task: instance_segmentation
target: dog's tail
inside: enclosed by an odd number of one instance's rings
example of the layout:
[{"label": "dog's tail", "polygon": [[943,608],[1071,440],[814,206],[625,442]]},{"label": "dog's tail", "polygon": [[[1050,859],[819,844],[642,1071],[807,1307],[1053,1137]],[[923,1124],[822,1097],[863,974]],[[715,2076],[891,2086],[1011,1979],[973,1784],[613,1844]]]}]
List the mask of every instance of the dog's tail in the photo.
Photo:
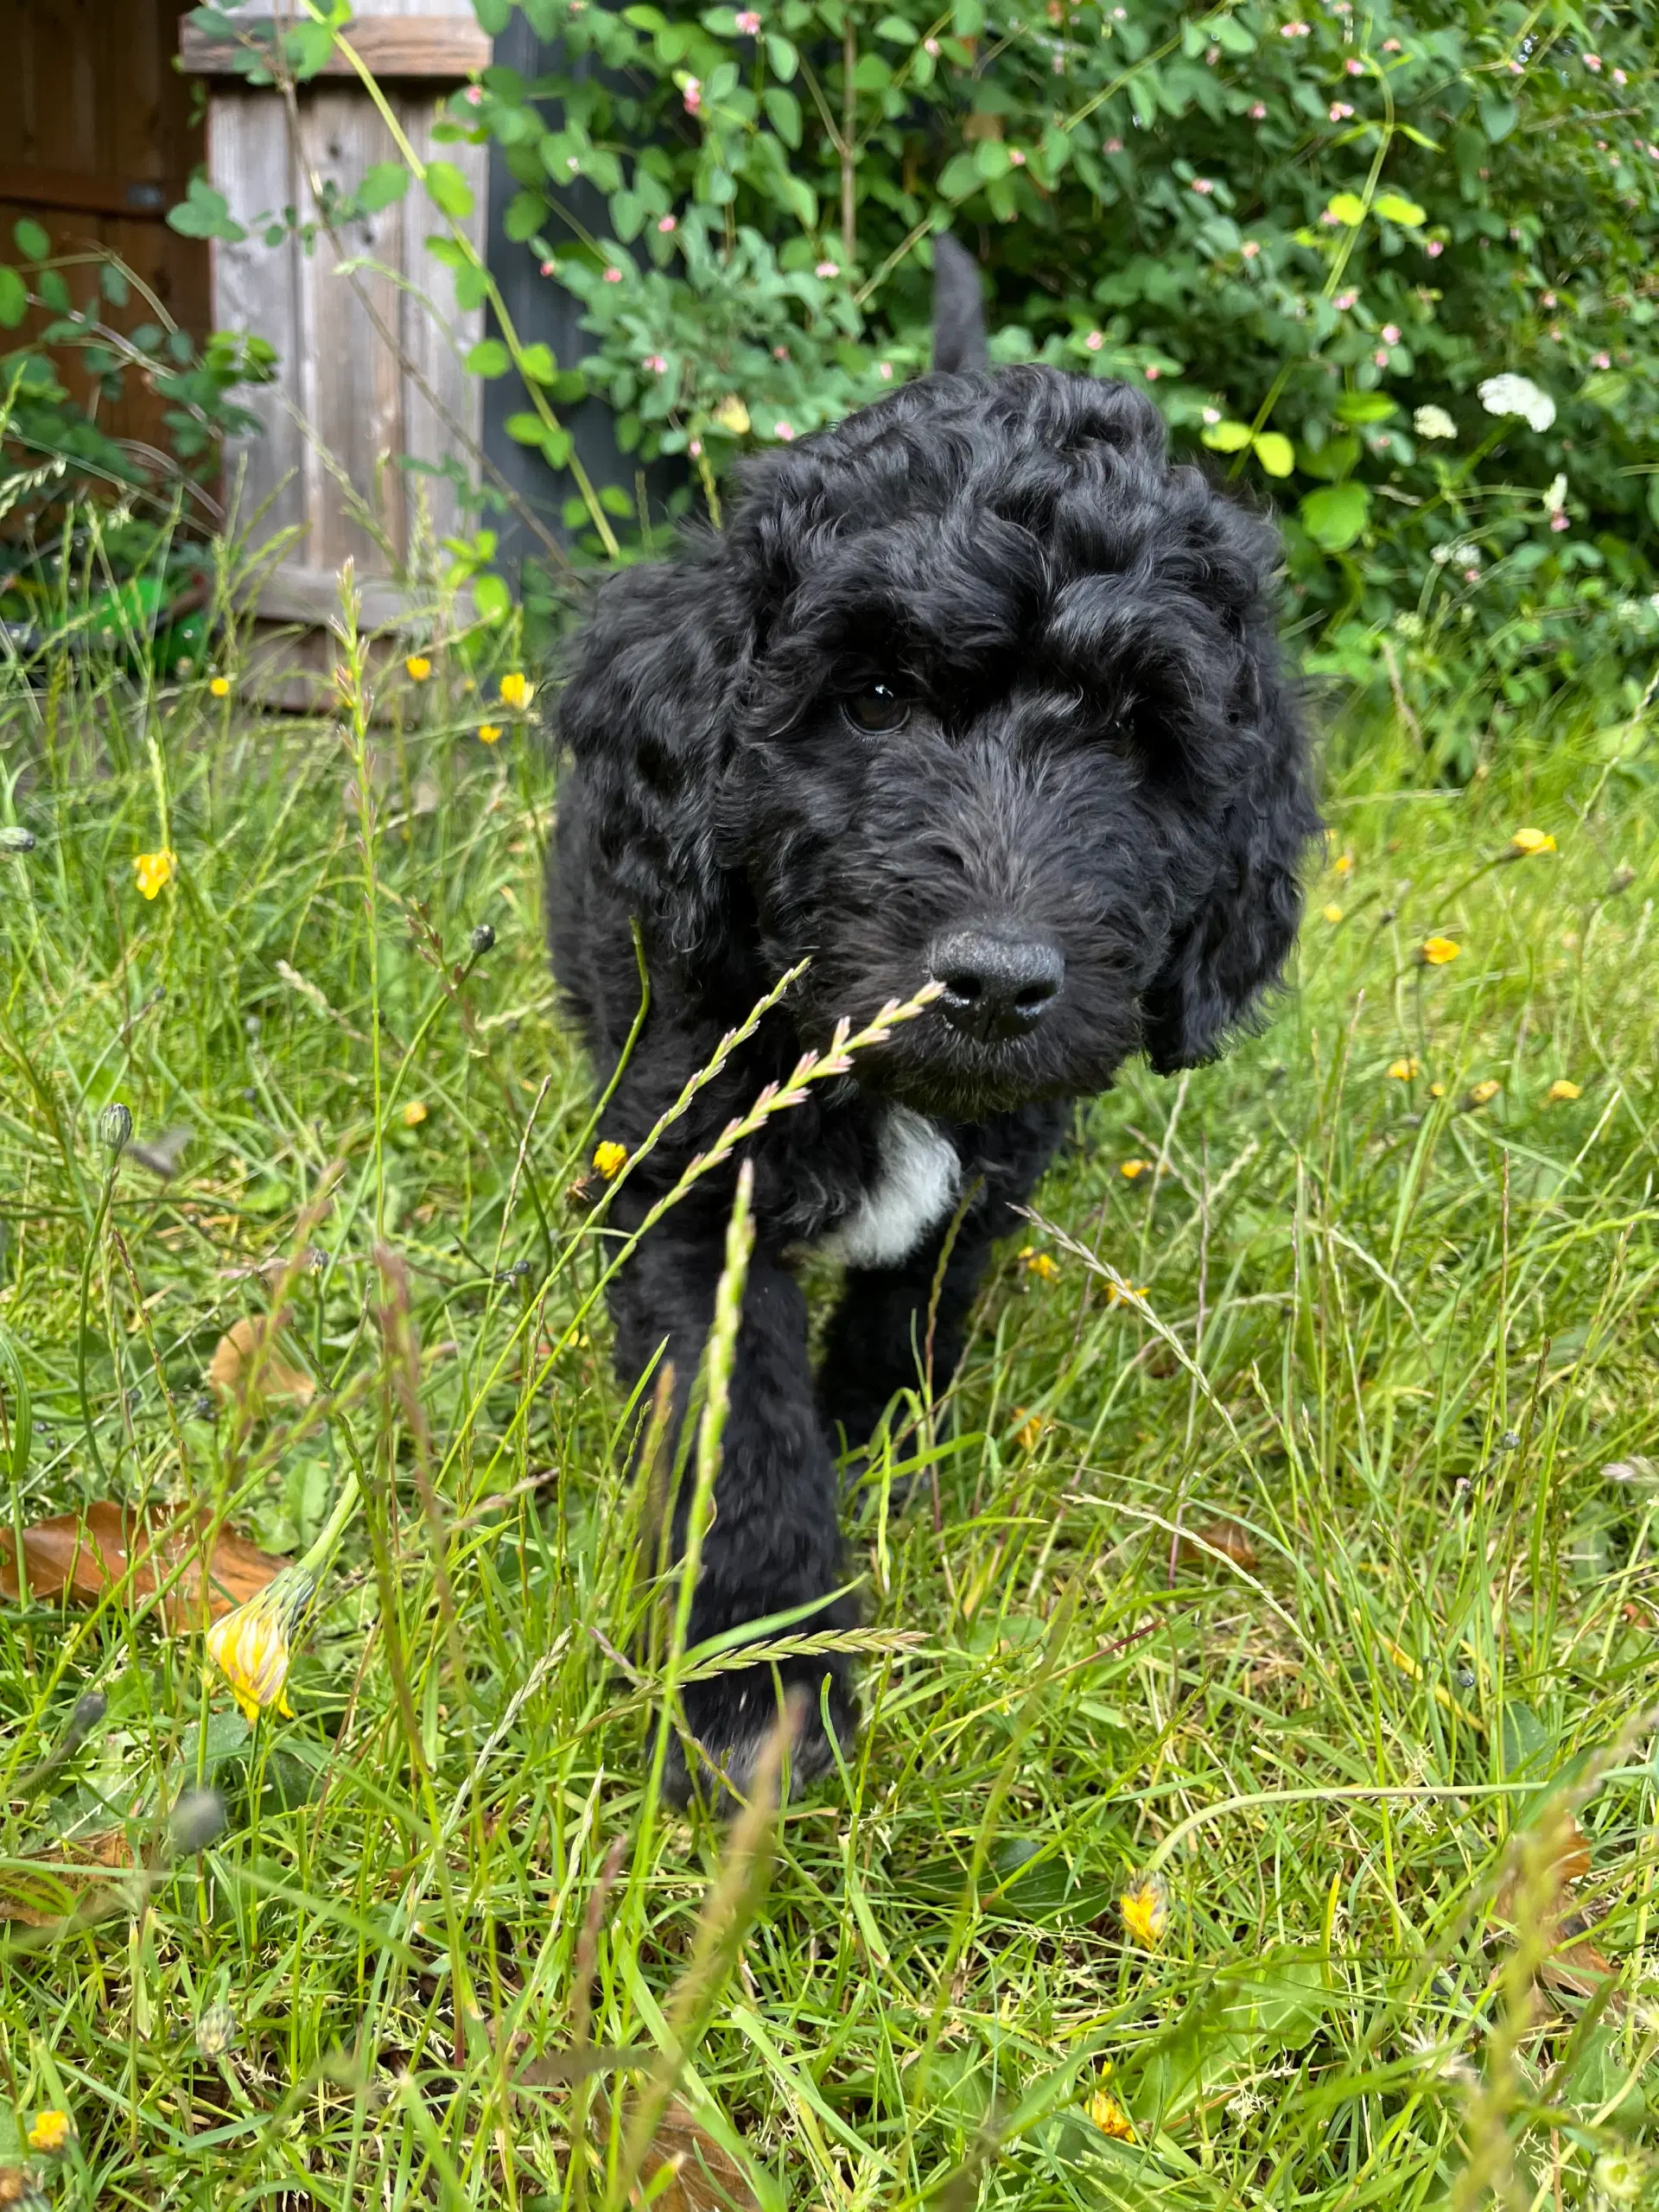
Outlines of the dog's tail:
[{"label": "dog's tail", "polygon": [[935,280],[933,368],[939,372],[984,368],[989,360],[979,269],[967,250],[947,232],[933,237]]}]

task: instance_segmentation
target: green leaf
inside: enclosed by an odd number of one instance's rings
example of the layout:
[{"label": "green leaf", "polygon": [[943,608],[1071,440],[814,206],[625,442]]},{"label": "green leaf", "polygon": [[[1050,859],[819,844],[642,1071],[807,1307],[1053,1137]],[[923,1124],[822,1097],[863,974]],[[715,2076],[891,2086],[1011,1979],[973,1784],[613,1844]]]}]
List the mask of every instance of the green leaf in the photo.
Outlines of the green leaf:
[{"label": "green leaf", "polygon": [[985,28],[985,16],[982,0],[955,0],[951,27],[958,38],[978,37]]},{"label": "green leaf", "polygon": [[1203,429],[1202,442],[1211,449],[1225,453],[1243,451],[1252,443],[1253,435],[1249,424],[1232,420],[1224,420]]},{"label": "green leaf", "polygon": [[1263,431],[1255,435],[1253,442],[1255,456],[1266,473],[1277,479],[1287,478],[1292,473],[1295,463],[1294,448],[1289,438],[1279,432]]},{"label": "green leaf", "polygon": [[1351,481],[1321,488],[1305,496],[1299,508],[1300,519],[1310,537],[1327,552],[1343,551],[1357,539],[1368,519],[1371,498],[1365,486]]},{"label": "green leaf", "polygon": [[13,329],[22,321],[28,311],[29,301],[25,284],[16,270],[9,265],[0,264],[0,326]]},{"label": "green leaf", "polygon": [[501,35],[508,29],[512,12],[512,0],[473,0],[474,11],[480,28],[493,37]]},{"label": "green leaf", "polygon": [[1405,227],[1419,227],[1427,220],[1427,211],[1419,204],[1396,193],[1384,192],[1377,196],[1373,202],[1374,212],[1389,220]]},{"label": "green leaf", "polygon": [[1519,110],[1517,103],[1501,95],[1489,94],[1480,99],[1478,110],[1482,125],[1490,143],[1499,143],[1512,132],[1518,119]]},{"label": "green leaf", "polygon": [[512,364],[507,347],[499,340],[490,338],[480,340],[472,347],[465,358],[464,367],[468,373],[485,378],[495,378],[505,374]]},{"label": "green leaf", "polygon": [[506,418],[504,427],[508,436],[516,442],[532,447],[539,447],[543,442],[543,426],[541,416],[531,410],[514,412]]},{"label": "green leaf", "polygon": [[48,234],[39,223],[29,218],[22,218],[14,226],[13,237],[18,251],[27,260],[40,261],[50,257],[51,243]]},{"label": "green leaf", "polygon": [[167,221],[180,235],[200,238],[211,238],[229,244],[242,244],[249,235],[245,228],[230,216],[227,200],[197,175],[188,182],[186,200],[168,212]]},{"label": "green leaf", "polygon": [[539,385],[550,385],[558,375],[556,360],[550,348],[544,343],[537,341],[521,347],[519,363],[522,374]]},{"label": "green leaf", "polygon": [[875,27],[875,35],[896,43],[909,46],[917,42],[918,32],[914,26],[904,19],[889,14],[879,21]]},{"label": "green leaf", "polygon": [[628,244],[639,236],[644,226],[646,212],[644,201],[639,194],[625,188],[612,194],[608,204],[613,235],[620,243]]},{"label": "green leaf", "polygon": [[433,161],[427,165],[425,181],[428,194],[442,213],[454,220],[463,220],[474,213],[474,199],[471,187],[460,169],[447,161]]},{"label": "green leaf", "polygon": [[802,118],[800,105],[795,95],[781,86],[768,86],[763,95],[763,104],[766,116],[779,138],[792,150],[798,149],[802,142]]},{"label": "green leaf", "polygon": [[402,162],[376,163],[366,172],[354,195],[359,207],[368,213],[378,212],[401,200],[405,195],[410,181],[410,171]]},{"label": "green leaf", "polygon": [[972,156],[959,152],[947,162],[938,179],[938,188],[943,197],[954,203],[963,201],[980,188],[981,179]]},{"label": "green leaf", "polygon": [[776,33],[767,32],[765,41],[768,67],[775,77],[785,83],[792,79],[797,72],[798,59],[796,48],[790,40]]},{"label": "green leaf", "polygon": [[1618,407],[1628,395],[1631,381],[1629,376],[1618,370],[1594,372],[1586,378],[1580,395],[1586,401],[1605,410],[1611,410]]},{"label": "green leaf", "polygon": [[1346,423],[1356,425],[1366,425],[1387,420],[1397,412],[1396,403],[1384,393],[1347,391],[1338,396],[1334,405],[1334,411],[1338,419]]},{"label": "green leaf", "polygon": [[492,626],[504,621],[512,612],[512,596],[505,582],[493,571],[483,570],[471,579],[471,588],[478,618]]},{"label": "green leaf", "polygon": [[1328,203],[1326,212],[1338,222],[1351,228],[1357,227],[1364,220],[1366,210],[1364,203],[1359,196],[1351,192],[1343,192],[1334,195]]}]

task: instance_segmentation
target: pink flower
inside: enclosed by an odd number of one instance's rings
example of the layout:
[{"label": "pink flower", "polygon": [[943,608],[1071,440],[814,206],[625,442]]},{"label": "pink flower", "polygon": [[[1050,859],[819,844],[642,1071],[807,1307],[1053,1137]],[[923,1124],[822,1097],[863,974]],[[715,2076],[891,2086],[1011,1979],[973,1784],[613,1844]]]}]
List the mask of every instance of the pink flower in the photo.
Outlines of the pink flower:
[{"label": "pink flower", "polygon": [[789,358],[788,347],[779,345],[772,348],[773,358],[780,361],[786,361]]},{"label": "pink flower", "polygon": [[1598,54],[1590,54],[1584,56],[1585,67],[1592,73],[1599,73],[1602,67],[1601,58]]},{"label": "pink flower", "polygon": [[1553,324],[1548,327],[1548,335],[1552,341],[1560,344],[1563,340],[1563,334],[1561,327],[1559,324]]},{"label": "pink flower", "polygon": [[539,273],[543,278],[554,276],[556,270],[556,263],[551,258],[547,258],[540,264]]},{"label": "pink flower", "polygon": [[815,275],[819,278],[824,280],[832,280],[840,274],[839,264],[831,260],[824,259],[815,265]]},{"label": "pink flower", "polygon": [[1123,143],[1121,139],[1114,137],[1105,142],[1104,151],[1109,155],[1121,154],[1123,150]]},{"label": "pink flower", "polygon": [[1281,27],[1281,35],[1287,40],[1310,35],[1311,27],[1306,22],[1298,19]]},{"label": "pink flower", "polygon": [[1162,372],[1160,367],[1156,365],[1148,365],[1145,367],[1144,374],[1147,380],[1151,381],[1158,380]]},{"label": "pink flower", "polygon": [[793,429],[786,421],[779,420],[774,424],[775,435],[779,440],[785,442],[791,442],[796,435]]},{"label": "pink flower", "polygon": [[1243,257],[1248,261],[1255,258],[1260,254],[1261,249],[1260,243],[1254,239],[1247,238],[1242,242],[1240,250]]},{"label": "pink flower", "polygon": [[1346,312],[1357,305],[1359,295],[1357,290],[1350,289],[1336,295],[1332,303],[1338,312]]},{"label": "pink flower", "polygon": [[1513,76],[1518,76],[1523,73],[1523,65],[1520,60],[1512,59],[1507,66],[1509,73]]},{"label": "pink flower", "polygon": [[1211,45],[1206,48],[1204,58],[1206,67],[1214,67],[1219,60],[1221,49],[1218,46]]},{"label": "pink flower", "polygon": [[1265,103],[1258,101],[1252,105],[1249,111],[1251,119],[1259,121],[1267,118],[1268,111]]},{"label": "pink flower", "polygon": [[1379,348],[1375,351],[1372,358],[1375,365],[1379,368],[1386,368],[1389,362],[1389,355],[1387,348]]},{"label": "pink flower", "polygon": [[608,267],[604,271],[603,281],[607,283],[620,283],[622,280],[622,271],[617,267]]},{"label": "pink flower", "polygon": [[689,442],[688,450],[692,458],[701,458],[703,450],[702,442],[699,439],[694,438]]},{"label": "pink flower", "polygon": [[1321,224],[1328,227],[1336,227],[1340,220],[1338,215],[1328,207],[1321,213],[1319,219]]},{"label": "pink flower", "polygon": [[1104,337],[1103,331],[1096,329],[1090,332],[1084,339],[1085,349],[1092,353],[1097,353],[1103,347]]},{"label": "pink flower", "polygon": [[1222,420],[1220,410],[1207,406],[1202,410],[1202,418],[1206,425],[1213,425]]},{"label": "pink flower", "polygon": [[1191,190],[1200,196],[1208,196],[1214,193],[1214,183],[1210,180],[1201,177],[1192,180]]},{"label": "pink flower", "polygon": [[658,219],[657,228],[659,233],[666,235],[674,232],[678,226],[677,219],[672,213],[664,215]]},{"label": "pink flower", "polygon": [[1364,73],[1364,64],[1360,59],[1350,57],[1345,65],[1346,73],[1351,76],[1358,76]]},{"label": "pink flower", "polygon": [[1402,42],[1396,38],[1389,38],[1382,41],[1382,51],[1388,53],[1398,53],[1402,50]]},{"label": "pink flower", "polygon": [[1602,350],[1592,356],[1592,365],[1599,369],[1605,370],[1611,366],[1611,354]]},{"label": "pink flower", "polygon": [[937,58],[941,51],[940,43],[937,37],[930,36],[923,41],[924,50],[931,57]]},{"label": "pink flower", "polygon": [[761,19],[758,10],[746,10],[737,13],[735,16],[735,27],[740,33],[750,36],[759,35],[761,27]]},{"label": "pink flower", "polygon": [[1465,582],[1472,584],[1479,581],[1480,572],[1478,567],[1471,566],[1462,571],[1463,577]]},{"label": "pink flower", "polygon": [[884,381],[891,381],[893,374],[893,365],[886,360],[878,364],[878,377]]},{"label": "pink flower", "polygon": [[1430,258],[1439,257],[1444,252],[1444,242],[1439,240],[1432,239],[1427,242],[1426,251]]},{"label": "pink flower", "polygon": [[483,98],[483,88],[476,84],[467,86],[463,97],[468,105],[476,107],[481,105]]},{"label": "pink flower", "polygon": [[1570,519],[1565,512],[1558,511],[1550,517],[1550,525],[1552,531],[1563,531],[1570,527]]},{"label": "pink flower", "polygon": [[1547,290],[1541,295],[1540,301],[1541,307],[1546,309],[1554,309],[1557,304],[1557,296],[1554,291]]},{"label": "pink flower", "polygon": [[1611,73],[1612,82],[1617,86],[1623,87],[1628,81],[1625,71],[1620,68],[1615,68]]},{"label": "pink flower", "polygon": [[644,366],[652,373],[660,375],[666,372],[667,364],[665,358],[659,354],[652,353],[645,357]]},{"label": "pink flower", "polygon": [[1008,157],[1011,166],[1017,167],[1025,165],[1027,159],[1025,152],[1018,147],[1009,149]]},{"label": "pink flower", "polygon": [[1334,123],[1351,118],[1355,111],[1351,104],[1344,102],[1332,102],[1329,109],[1329,119]]},{"label": "pink flower", "polygon": [[1400,344],[1402,333],[1398,326],[1391,322],[1383,326],[1380,334],[1385,344],[1391,346]]},{"label": "pink flower", "polygon": [[683,92],[683,105],[687,112],[694,115],[698,112],[702,101],[702,86],[700,80],[694,77],[688,79]]}]

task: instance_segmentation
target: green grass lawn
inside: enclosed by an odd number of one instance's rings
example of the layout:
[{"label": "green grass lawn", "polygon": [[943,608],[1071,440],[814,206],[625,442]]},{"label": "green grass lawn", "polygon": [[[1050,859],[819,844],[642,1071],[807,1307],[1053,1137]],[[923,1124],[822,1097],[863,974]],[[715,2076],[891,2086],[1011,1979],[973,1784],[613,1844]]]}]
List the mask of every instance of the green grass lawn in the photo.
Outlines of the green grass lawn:
[{"label": "green grass lawn", "polygon": [[[588,1219],[587,1077],[560,1023],[541,942],[539,875],[555,782],[532,714],[480,744],[480,698],[442,665],[370,731],[260,719],[200,683],[152,698],[93,672],[0,699],[0,820],[34,833],[0,849],[0,1370],[11,1532],[92,1503],[200,1508],[270,1552],[301,1552],[353,1478],[364,1499],[296,1648],[286,1714],[244,1719],[181,1606],[117,1579],[91,1601],[0,1604],[0,2157],[62,2206],[760,2205],[850,2212],[909,2207],[1584,2207],[1638,2200],[1659,2035],[1653,1707],[1659,1467],[1659,945],[1652,732],[1584,714],[1459,791],[1425,780],[1414,743],[1377,729],[1332,741],[1330,860],[1313,887],[1297,982],[1262,1037],[1178,1084],[1135,1068],[1092,1107],[988,1286],[957,1392],[913,1415],[848,1512],[867,1618],[863,1737],[840,1782],[736,1834],[672,1815],[652,1793],[670,1607],[645,1563]],[[209,1386],[221,1340],[281,1305],[288,1319],[256,1385]],[[219,1792],[223,1830],[194,1854],[167,1827],[182,1790]],[[141,1147],[111,1162],[99,1117],[118,1101]],[[41,2111],[70,2116],[61,2150],[26,2146]],[[134,859],[171,850],[177,867],[146,899]],[[76,1700],[97,1688],[108,1713],[66,1747]]]}]

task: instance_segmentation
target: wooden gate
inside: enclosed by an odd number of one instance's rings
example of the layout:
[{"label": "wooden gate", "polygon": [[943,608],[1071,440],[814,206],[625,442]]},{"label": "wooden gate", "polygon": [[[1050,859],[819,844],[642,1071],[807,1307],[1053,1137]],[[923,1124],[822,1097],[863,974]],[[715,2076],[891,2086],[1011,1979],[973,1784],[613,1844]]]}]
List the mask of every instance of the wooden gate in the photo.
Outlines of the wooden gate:
[{"label": "wooden gate", "polygon": [[[392,138],[365,92],[337,54],[325,75],[297,88],[291,105],[280,88],[252,89],[234,74],[234,54],[186,26],[180,49],[184,69],[209,79],[208,174],[249,239],[212,247],[213,325],[265,337],[279,356],[277,381],[251,396],[264,432],[227,452],[226,492],[239,486],[238,524],[261,543],[285,531],[293,537],[261,587],[258,613],[283,622],[321,623],[338,607],[338,568],[349,555],[355,562],[368,623],[394,621],[405,598],[399,581],[417,550],[417,515],[423,503],[437,537],[454,529],[457,505],[453,480],[400,467],[399,455],[471,474],[481,423],[478,379],[466,377],[461,362],[480,334],[480,311],[456,311],[452,276],[427,250],[425,238],[442,226],[417,189],[381,212],[315,234],[311,252],[295,232],[269,246],[263,233],[290,207],[302,224],[318,221],[320,194],[353,192],[371,166],[398,158]],[[436,155],[461,169],[474,188],[475,241],[483,244],[488,149],[432,139],[443,95],[490,58],[491,46],[464,0],[359,0],[347,35],[383,86],[401,126],[422,159]]]}]

